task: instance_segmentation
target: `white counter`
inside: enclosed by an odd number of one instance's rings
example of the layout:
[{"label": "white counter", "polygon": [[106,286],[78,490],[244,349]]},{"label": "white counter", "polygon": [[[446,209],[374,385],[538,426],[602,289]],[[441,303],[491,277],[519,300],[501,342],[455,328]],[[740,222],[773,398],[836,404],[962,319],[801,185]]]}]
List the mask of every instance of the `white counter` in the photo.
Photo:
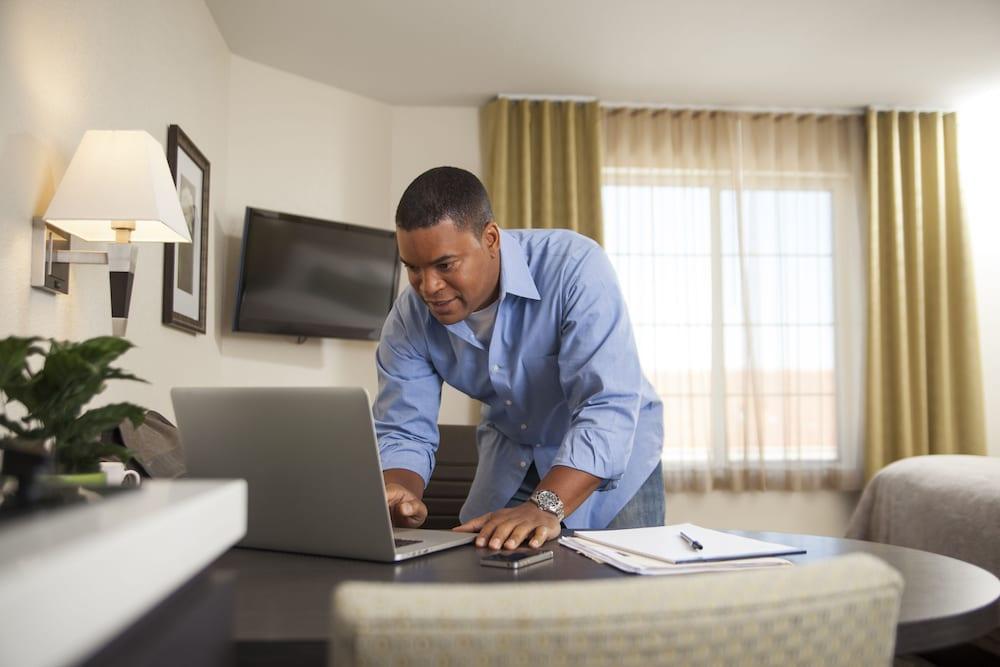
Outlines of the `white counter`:
[{"label": "white counter", "polygon": [[159,481],[146,480],[136,492],[121,493],[92,504],[82,504],[5,522],[0,529],[0,665],[34,666],[64,665],[84,659],[133,623],[241,539],[246,532],[247,490],[244,480],[193,480]]}]

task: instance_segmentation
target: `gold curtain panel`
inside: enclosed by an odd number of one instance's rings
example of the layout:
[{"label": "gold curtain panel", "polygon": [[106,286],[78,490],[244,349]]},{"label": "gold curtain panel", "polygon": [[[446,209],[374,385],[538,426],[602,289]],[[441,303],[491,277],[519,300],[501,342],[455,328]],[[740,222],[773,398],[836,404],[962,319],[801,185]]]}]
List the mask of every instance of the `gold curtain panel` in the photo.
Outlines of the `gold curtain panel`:
[{"label": "gold curtain panel", "polygon": [[569,228],[602,243],[600,110],[597,102],[582,102],[542,100],[516,100],[501,98],[484,105],[482,114],[485,184],[490,195],[497,223],[506,228]]},{"label": "gold curtain panel", "polygon": [[868,312],[867,433],[866,474],[868,478],[888,463],[905,457],[928,454],[985,454],[983,395],[976,304],[970,253],[960,198],[955,114],[868,110],[867,116],[870,225]]}]

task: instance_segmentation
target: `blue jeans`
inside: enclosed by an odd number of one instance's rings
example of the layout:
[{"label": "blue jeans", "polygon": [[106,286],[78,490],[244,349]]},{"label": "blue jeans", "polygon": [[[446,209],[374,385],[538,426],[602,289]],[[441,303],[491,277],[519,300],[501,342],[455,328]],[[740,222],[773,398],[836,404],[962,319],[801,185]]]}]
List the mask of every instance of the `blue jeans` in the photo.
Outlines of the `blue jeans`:
[{"label": "blue jeans", "polygon": [[[619,529],[658,526],[664,525],[665,515],[665,494],[662,475],[662,464],[659,462],[647,479],[636,493],[612,520],[606,529]],[[505,507],[514,507],[528,501],[540,482],[537,470],[532,463],[520,487]]]}]

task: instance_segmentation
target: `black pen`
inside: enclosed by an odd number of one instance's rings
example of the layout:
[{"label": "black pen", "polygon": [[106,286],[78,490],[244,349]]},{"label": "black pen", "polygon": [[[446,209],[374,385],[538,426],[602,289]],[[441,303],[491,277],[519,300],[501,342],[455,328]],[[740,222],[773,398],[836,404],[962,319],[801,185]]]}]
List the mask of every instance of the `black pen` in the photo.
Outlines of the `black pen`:
[{"label": "black pen", "polygon": [[698,551],[703,550],[703,545],[699,542],[682,531],[679,532],[680,537],[686,541],[690,545],[693,550]]}]

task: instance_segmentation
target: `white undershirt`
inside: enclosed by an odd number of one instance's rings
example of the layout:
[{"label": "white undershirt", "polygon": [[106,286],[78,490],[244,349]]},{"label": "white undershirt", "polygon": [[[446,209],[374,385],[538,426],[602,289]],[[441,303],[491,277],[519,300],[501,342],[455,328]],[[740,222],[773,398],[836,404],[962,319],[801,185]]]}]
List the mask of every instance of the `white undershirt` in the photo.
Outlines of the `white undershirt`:
[{"label": "white undershirt", "polygon": [[478,341],[488,348],[491,339],[500,300],[498,297],[492,304],[478,311],[472,313],[466,318],[466,322],[472,330]]}]

